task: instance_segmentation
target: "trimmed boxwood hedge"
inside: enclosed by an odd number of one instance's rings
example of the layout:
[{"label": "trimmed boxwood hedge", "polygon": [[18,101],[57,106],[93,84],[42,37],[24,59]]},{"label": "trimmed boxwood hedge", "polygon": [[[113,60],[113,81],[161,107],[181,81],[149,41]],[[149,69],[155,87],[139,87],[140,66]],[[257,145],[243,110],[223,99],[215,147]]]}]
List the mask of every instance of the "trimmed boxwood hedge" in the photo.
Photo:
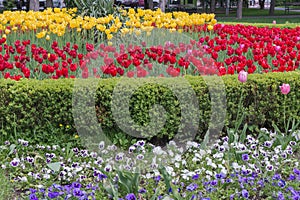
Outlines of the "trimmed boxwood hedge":
[{"label": "trimmed boxwood hedge", "polygon": [[[114,130],[119,129],[112,113],[112,109],[118,110],[118,123],[127,124],[129,130],[140,132],[147,139],[154,137],[154,133],[146,132],[150,129],[144,129],[140,127],[150,124],[150,118],[154,118],[154,125],[157,125],[159,131],[154,138],[171,138],[178,132],[182,134],[190,134],[185,126],[192,126],[198,123],[197,138],[201,138],[206,133],[210,121],[217,129],[222,123],[218,123],[218,114],[211,116],[211,95],[210,91],[214,90],[216,95],[222,92],[222,87],[217,84],[217,80],[223,80],[225,85],[226,103],[224,108],[221,104],[215,107],[221,111],[226,109],[226,118],[223,130],[227,127],[234,127],[237,116],[239,101],[243,90],[243,111],[245,115],[244,123],[248,123],[251,130],[260,127],[271,129],[273,121],[281,128],[284,124],[284,105],[286,105],[286,118],[291,117],[300,120],[300,73],[296,72],[259,74],[249,75],[248,80],[245,84],[238,81],[237,76],[210,77],[210,90],[202,77],[188,76],[184,78],[156,78],[136,79],[122,78],[100,79],[92,79],[84,80],[78,88],[73,86],[81,82],[71,79],[47,80],[22,80],[17,82],[10,80],[0,80],[0,129],[2,136],[7,136],[15,132],[22,133],[34,133],[42,137],[56,132],[67,126],[64,130],[66,134],[73,134],[77,132],[90,132],[97,131],[99,124],[106,130]],[[145,82],[132,93],[129,105],[122,104],[122,93],[130,92],[133,86],[137,86],[141,81]],[[111,104],[113,91],[118,83],[122,83],[117,92],[121,95],[118,104]],[[291,85],[291,92],[287,95],[281,94],[279,87],[283,82]],[[187,103],[180,107],[182,101],[189,102],[193,101],[193,91],[196,95],[199,103],[199,110]],[[181,111],[184,107],[190,109],[191,114],[186,116],[187,123],[180,123],[182,115]],[[165,124],[159,111],[163,107],[166,113]],[[171,90],[181,91],[183,95],[178,97]],[[74,119],[73,115],[73,105],[78,109]],[[123,112],[125,108],[129,108],[130,116]],[[156,104],[163,106],[155,109],[149,110]],[[183,82],[187,81],[191,85],[192,91]],[[93,123],[93,119],[97,119],[97,124]],[[129,117],[133,120],[129,124]],[[159,126],[164,126],[160,131]],[[78,122],[76,127],[74,121]]]}]

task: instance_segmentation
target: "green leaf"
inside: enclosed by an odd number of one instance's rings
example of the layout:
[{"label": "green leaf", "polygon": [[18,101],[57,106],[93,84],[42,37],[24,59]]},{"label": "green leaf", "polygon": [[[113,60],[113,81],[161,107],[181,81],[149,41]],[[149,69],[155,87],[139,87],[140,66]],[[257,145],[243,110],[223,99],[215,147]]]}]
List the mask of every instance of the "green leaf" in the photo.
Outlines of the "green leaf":
[{"label": "green leaf", "polygon": [[16,145],[15,144],[11,144],[10,147],[10,151],[8,155],[11,155],[14,151],[16,149]]},{"label": "green leaf", "polygon": [[239,140],[241,143],[245,143],[244,142],[246,138],[246,131],[248,127],[248,124],[246,123],[240,136]]},{"label": "green leaf", "polygon": [[60,162],[57,162],[53,163],[48,163],[47,166],[52,170],[56,172],[58,172],[61,166]]}]

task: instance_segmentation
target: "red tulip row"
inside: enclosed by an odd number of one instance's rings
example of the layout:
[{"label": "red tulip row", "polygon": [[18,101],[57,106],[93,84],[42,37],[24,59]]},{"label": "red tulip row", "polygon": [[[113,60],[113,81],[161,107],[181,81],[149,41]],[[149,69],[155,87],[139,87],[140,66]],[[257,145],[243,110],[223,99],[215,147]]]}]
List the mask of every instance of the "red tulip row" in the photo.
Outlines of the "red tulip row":
[{"label": "red tulip row", "polygon": [[[6,38],[0,39],[0,70],[4,78],[9,78],[17,80],[23,77],[28,78],[51,78],[55,79],[63,77],[68,78],[73,78],[77,76],[85,78],[92,76],[95,77],[106,77],[123,76],[134,77],[157,76],[170,76],[174,77],[188,74],[199,75],[217,74],[221,76],[227,74],[231,74],[238,73],[243,70],[249,73],[274,72],[280,72],[296,70],[299,66],[300,56],[299,52],[300,48],[300,28],[289,29],[271,28],[260,28],[252,26],[236,25],[227,25],[217,24],[209,35],[200,36],[197,40],[191,39],[188,44],[180,43],[176,45],[170,41],[167,41],[163,44],[156,46],[146,46],[145,42],[138,46],[120,44],[119,46],[109,46],[102,44],[96,49],[93,44],[86,43],[85,48],[74,44],[67,43],[61,47],[54,41],[49,48],[40,47],[35,44],[31,44],[31,40],[21,41],[17,40],[11,45],[6,44]],[[206,34],[202,30],[201,35]],[[199,30],[206,29],[200,27]]]}]

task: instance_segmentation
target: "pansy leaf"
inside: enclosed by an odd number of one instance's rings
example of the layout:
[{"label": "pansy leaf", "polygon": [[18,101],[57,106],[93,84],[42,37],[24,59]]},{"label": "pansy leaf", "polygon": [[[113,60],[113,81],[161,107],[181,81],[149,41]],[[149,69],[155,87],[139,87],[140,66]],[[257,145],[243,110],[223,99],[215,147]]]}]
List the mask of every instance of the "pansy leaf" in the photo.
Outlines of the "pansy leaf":
[{"label": "pansy leaf", "polygon": [[47,166],[52,170],[55,172],[58,172],[61,166],[60,162],[57,162],[53,163],[48,163]]}]

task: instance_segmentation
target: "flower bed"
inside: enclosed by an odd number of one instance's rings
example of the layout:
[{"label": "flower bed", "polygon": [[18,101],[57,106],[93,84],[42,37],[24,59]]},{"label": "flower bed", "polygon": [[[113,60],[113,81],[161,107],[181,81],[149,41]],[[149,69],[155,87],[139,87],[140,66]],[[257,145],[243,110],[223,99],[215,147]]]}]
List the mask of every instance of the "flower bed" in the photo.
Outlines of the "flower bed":
[{"label": "flower bed", "polygon": [[[49,9],[43,12],[5,12],[0,15],[1,22],[0,27],[0,78],[20,81],[1,80],[0,99],[2,141],[10,138],[0,146],[1,166],[20,198],[31,199],[209,199],[300,199],[299,136],[298,72],[269,74],[264,73],[297,71],[299,66],[300,31],[298,27],[289,29],[285,28],[217,24],[213,14],[189,14],[181,12],[167,13],[138,9],[120,10],[114,14],[99,18],[76,15],[76,9]],[[129,81],[118,93],[129,92],[128,88],[137,84],[143,77],[156,77],[148,80],[157,80],[161,77],[173,77],[173,79],[162,79],[170,85],[180,85],[179,90],[188,100],[196,92],[196,100],[201,100],[199,113],[203,118],[199,119],[198,113],[189,115],[188,125],[200,121],[201,143],[190,141],[184,144],[171,141],[166,145],[158,146],[132,137],[128,140],[123,133],[111,133],[116,126],[111,109],[120,110],[121,122],[133,127],[122,114],[126,106],[130,108],[134,119],[138,124],[137,131],[148,124],[151,106],[158,101],[168,109],[170,119],[160,134],[156,135],[160,143],[173,138],[177,128],[185,127],[186,123],[178,125],[182,115],[178,100],[172,96],[172,92],[150,84],[133,95],[131,105],[115,104],[111,105],[113,88],[118,80]],[[113,142],[122,148],[101,141],[92,151],[88,143],[78,145],[79,141],[83,141],[86,135],[78,135],[73,125],[71,85],[82,78],[92,80],[119,77],[115,79],[102,80],[97,91],[97,106],[85,101],[77,106],[96,108],[98,120],[109,128]],[[202,78],[214,80],[220,76],[238,74],[222,77],[228,87],[224,89],[228,98],[229,119],[223,132],[214,127],[216,133],[222,132],[221,137],[212,141],[207,131],[210,102],[213,96],[204,85]],[[177,78],[187,75],[199,76],[186,78],[191,84],[193,93],[184,93],[186,89]],[[76,116],[91,123],[90,115],[81,112]],[[150,140],[154,133],[143,130],[143,137]],[[222,87],[212,80],[215,91],[221,91]],[[70,140],[60,138],[60,131]],[[218,115],[211,119],[216,126]],[[216,113],[221,115],[226,107],[218,106],[223,109]],[[72,80],[40,80],[72,78]],[[154,43],[159,39],[166,39],[158,44]],[[157,127],[164,120],[157,119]],[[262,73],[262,75],[247,76],[254,73]],[[86,95],[86,87],[80,94]],[[90,124],[86,130],[95,128]],[[161,103],[164,96],[168,101]],[[162,116],[162,112],[152,114]],[[266,124],[268,129],[260,127]],[[122,151],[129,144],[129,149]],[[132,79],[121,79],[125,76]],[[218,93],[218,99],[223,97]]]},{"label": "flower bed", "polygon": [[172,141],[165,147],[154,146],[143,141],[137,141],[126,151],[117,151],[116,145],[108,146],[103,142],[99,143],[98,152],[91,152],[87,149],[71,148],[55,145],[50,146],[34,145],[25,140],[19,139],[17,144],[6,141],[4,146],[1,146],[1,155],[9,155],[3,161],[2,167],[10,174],[10,179],[14,182],[27,198],[32,199],[114,199],[122,198],[127,199],[164,199],[168,197],[178,199],[259,199],[263,198],[282,199],[297,199],[300,193],[299,188],[300,183],[299,156],[299,132],[294,132],[286,145],[281,139],[280,134],[262,129],[260,137],[256,138],[249,135],[245,138],[239,137],[223,137],[206,147],[194,142],[189,142],[182,148]]}]

